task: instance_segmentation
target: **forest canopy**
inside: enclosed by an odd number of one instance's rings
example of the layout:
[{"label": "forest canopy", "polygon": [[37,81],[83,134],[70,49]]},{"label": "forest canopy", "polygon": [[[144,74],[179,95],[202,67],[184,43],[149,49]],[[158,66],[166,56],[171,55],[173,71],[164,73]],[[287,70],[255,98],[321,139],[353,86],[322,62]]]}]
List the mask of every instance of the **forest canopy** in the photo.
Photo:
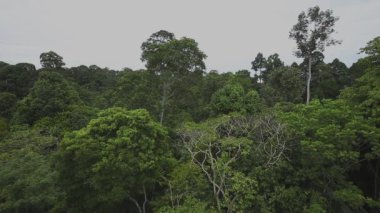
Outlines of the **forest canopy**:
[{"label": "forest canopy", "polygon": [[141,44],[141,59],[145,64],[145,69],[135,70],[130,69],[114,70],[93,65],[89,66],[65,67],[64,57],[51,50],[40,54],[41,68],[29,63],[10,64],[0,61],[0,212],[246,212],[380,212],[380,37],[374,38],[359,50],[367,54],[349,67],[337,58],[330,62],[323,61],[325,48],[341,42],[331,37],[336,19],[331,10],[323,11],[317,6],[299,14],[298,21],[290,30],[290,37],[297,42],[296,56],[303,59],[302,63],[286,64],[276,52],[266,57],[261,53],[252,57],[252,70],[237,70],[221,73],[215,70],[206,72],[205,54],[194,39],[185,37],[177,38],[174,33],[163,30],[154,33]]}]

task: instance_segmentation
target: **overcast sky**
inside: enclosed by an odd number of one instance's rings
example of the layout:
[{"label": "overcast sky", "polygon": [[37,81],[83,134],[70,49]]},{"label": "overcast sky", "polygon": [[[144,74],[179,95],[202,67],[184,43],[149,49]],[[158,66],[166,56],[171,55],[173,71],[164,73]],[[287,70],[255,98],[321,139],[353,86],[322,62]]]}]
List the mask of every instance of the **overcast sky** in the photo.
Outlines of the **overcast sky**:
[{"label": "overcast sky", "polygon": [[250,69],[250,63],[258,52],[263,52],[265,56],[275,53],[279,53],[281,59],[288,64],[294,61],[300,61],[292,54],[296,47],[294,41],[288,38],[289,30],[297,21],[297,17],[300,12],[318,4],[323,10],[331,8],[340,19],[336,24],[334,37],[343,40],[342,45],[327,48],[325,54],[327,63],[337,57],[349,66],[360,57],[357,53],[367,42],[380,34],[380,0],[235,0],[92,0],[0,0],[0,60],[12,64],[22,62],[34,63],[39,68],[39,56],[42,52],[53,50],[63,57],[68,67],[82,65],[95,65],[117,69],[128,67],[134,69],[144,68],[144,64],[140,60],[141,51],[140,46],[152,33],[162,29],[172,32],[179,38],[184,36],[192,38],[198,42],[200,49],[208,55],[206,62],[207,70],[215,69],[223,72],[244,69]]}]

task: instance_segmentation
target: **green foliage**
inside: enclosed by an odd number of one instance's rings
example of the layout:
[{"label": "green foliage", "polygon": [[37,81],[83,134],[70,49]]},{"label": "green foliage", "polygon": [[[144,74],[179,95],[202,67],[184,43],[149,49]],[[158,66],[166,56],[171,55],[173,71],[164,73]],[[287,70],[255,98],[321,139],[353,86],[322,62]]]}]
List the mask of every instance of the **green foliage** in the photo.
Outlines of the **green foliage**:
[{"label": "green foliage", "polygon": [[[24,63],[13,65],[0,62],[0,212],[302,212],[377,212],[380,208],[380,104],[379,36],[371,41],[361,50],[368,55],[355,63],[349,68],[337,59],[329,63],[324,63],[323,48],[336,42],[329,37],[336,19],[329,10],[323,12],[316,6],[299,15],[299,21],[292,30],[291,37],[296,39],[300,57],[306,59],[300,64],[284,65],[277,53],[266,58],[259,52],[251,68],[260,73],[252,78],[247,70],[218,73],[215,69],[205,74],[204,54],[193,39],[185,38],[177,39],[171,32],[161,31],[153,34],[142,46],[142,61],[146,63],[146,70],[132,70],[125,67],[121,72],[91,65],[65,68],[61,57],[52,52],[40,54],[44,69],[36,70],[33,65]],[[314,100],[308,105],[299,104],[305,96],[302,70],[310,67],[308,76]]]},{"label": "green foliage", "polygon": [[44,132],[44,134],[48,134],[59,138],[63,138],[64,134],[74,130],[78,130],[86,126],[92,118],[95,118],[98,110],[94,108],[89,107],[80,105],[71,105],[64,111],[58,113],[52,117],[45,117],[39,120],[34,124],[33,128],[39,129],[39,130]]},{"label": "green foliage", "polygon": [[42,67],[45,68],[55,69],[56,68],[61,68],[66,64],[63,62],[63,58],[56,53],[52,51],[48,51],[50,52],[41,53],[40,58],[40,62]]},{"label": "green foliage", "polygon": [[183,129],[179,130],[180,137],[182,138],[182,145],[187,154],[192,161],[200,170],[204,175],[209,186],[209,194],[212,195],[215,208],[220,211],[224,210],[228,212],[244,212],[251,208],[256,198],[257,192],[257,181],[252,177],[242,172],[239,172],[239,163],[244,159],[251,155],[252,140],[243,136],[238,138],[239,130],[245,130],[242,123],[238,128],[234,125],[238,123],[233,122],[231,117],[226,116],[208,120],[199,124],[188,123]]},{"label": "green foliage", "polygon": [[2,61],[0,61],[0,69],[4,67],[9,65],[9,64]]},{"label": "green foliage", "polygon": [[81,65],[81,66],[65,69],[61,69],[55,70],[65,77],[66,80],[74,83],[73,85],[78,92],[81,99],[86,105],[88,105],[103,109],[114,105],[112,93],[116,85],[117,77],[118,73],[114,70],[110,70],[107,68],[101,68],[95,65],[88,66]]},{"label": "green foliage", "polygon": [[161,213],[186,213],[190,212],[205,213],[213,213],[218,211],[209,208],[207,204],[207,203],[197,199],[190,197],[186,197],[184,202],[183,204],[173,208],[174,207],[164,206],[162,207],[156,212]]},{"label": "green foliage", "polygon": [[59,74],[55,72],[45,71],[41,72],[38,80],[33,87],[30,92],[28,96],[21,100],[17,107],[15,118],[15,123],[20,123],[33,124],[38,120],[44,117],[49,117],[53,116],[58,113],[67,110],[70,105],[75,104],[82,104],[78,94],[64,78]]},{"label": "green foliage", "polygon": [[6,92],[15,94],[19,99],[27,95],[30,89],[33,85],[38,76],[38,72],[36,70],[34,65],[25,63],[21,63],[14,65],[10,65],[0,68],[0,92]]},{"label": "green foliage", "polygon": [[171,209],[172,211],[184,208],[188,208],[188,199],[197,200],[203,200],[202,207],[204,203],[205,204],[203,208],[211,205],[206,202],[210,199],[209,186],[202,172],[202,170],[193,163],[189,161],[183,162],[177,162],[173,167],[172,171],[168,175],[168,177],[162,176],[163,179],[160,185],[164,186],[165,193],[156,200],[155,200],[153,205],[158,207],[159,211],[165,211]]},{"label": "green foliage", "polygon": [[153,114],[158,114],[159,109],[158,108],[157,103],[159,99],[159,93],[156,88],[158,86],[155,78],[146,70],[142,70],[134,71],[130,70],[126,70],[119,73],[118,76],[117,85],[114,93],[113,100],[116,106],[121,106],[126,107],[130,109],[137,109],[142,108],[146,109]]},{"label": "green foliage", "polygon": [[251,62],[252,66],[252,69],[256,71],[255,72],[259,71],[259,75],[255,74],[260,79],[264,81],[265,84],[268,80],[269,76],[273,70],[284,66],[284,62],[280,59],[278,54],[277,53],[270,55],[266,60],[262,53],[258,53],[254,61]]},{"label": "green foliage", "polygon": [[0,212],[46,212],[57,202],[60,195],[55,186],[56,174],[50,165],[50,154],[57,142],[52,137],[40,135],[37,131],[20,128],[13,131],[10,135],[0,142],[0,151],[1,149],[0,159]]},{"label": "green foliage", "polygon": [[340,42],[331,38],[330,37],[334,30],[333,28],[338,18],[334,17],[332,10],[321,11],[319,6],[315,6],[308,9],[307,13],[301,12],[298,17],[298,23],[294,25],[290,32],[289,37],[296,40],[298,51],[296,51],[296,55],[303,58],[308,57],[315,51],[323,52],[325,47],[338,43]]},{"label": "green foliage", "polygon": [[211,103],[214,110],[217,113],[227,114],[231,112],[237,112],[243,109],[244,98],[244,94],[245,92],[242,86],[238,84],[227,84],[221,89],[215,92],[212,97]]},{"label": "green foliage", "polygon": [[349,100],[349,104],[350,103],[357,106],[364,112],[367,117],[371,117],[377,124],[380,124],[380,112],[379,108],[380,102],[380,88],[379,84],[380,78],[380,66],[373,66],[366,69],[364,75],[357,79],[355,83],[352,87],[346,89],[341,93],[342,98]]},{"label": "green foliage", "polygon": [[109,211],[117,207],[121,208],[124,201],[132,198],[137,200],[142,195],[149,192],[155,184],[163,171],[165,164],[165,160],[170,153],[167,152],[166,136],[166,132],[160,125],[153,121],[145,110],[135,110],[131,111],[121,108],[110,108],[99,113],[98,118],[94,119],[84,128],[67,135],[62,142],[60,148],[57,158],[57,164],[59,175],[60,185],[66,193],[66,204],[68,209],[76,209],[84,211],[89,211],[97,209],[102,209],[105,211]]},{"label": "green foliage", "polygon": [[0,116],[5,118],[9,119],[11,118],[17,101],[17,97],[14,94],[6,92],[2,92],[1,94],[0,92]]},{"label": "green foliage", "polygon": [[380,65],[380,36],[377,37],[367,43],[367,46],[361,49],[361,51],[369,55],[371,60],[373,64]]},{"label": "green foliage", "polygon": [[247,93],[245,92],[243,87],[239,84],[227,84],[222,88],[218,90],[212,95],[211,102],[211,106],[215,114],[227,114],[233,112],[238,112],[244,114],[249,113],[251,114],[259,112],[261,108],[261,101],[259,95],[256,91],[252,90]]},{"label": "green foliage", "polygon": [[4,118],[0,117],[0,140],[5,136],[8,134],[8,123]]},{"label": "green foliage", "polygon": [[[364,198],[362,192],[353,186],[353,183],[348,181],[347,176],[347,172],[360,162],[361,156],[361,150],[357,149],[359,148],[364,136],[368,141],[376,141],[373,134],[374,129],[353,109],[349,107],[345,101],[341,100],[333,101],[327,99],[322,102],[313,101],[309,106],[299,105],[291,112],[282,114],[282,118],[286,122],[295,138],[299,141],[299,149],[300,155],[295,159],[296,173],[294,174],[299,186],[305,185],[308,189],[318,193],[322,198],[331,202],[325,204],[327,209],[335,208],[340,211],[347,209],[355,210],[362,207],[364,203]],[[349,199],[359,199],[356,203],[352,203]],[[330,193],[337,192],[334,194]]]},{"label": "green foliage", "polygon": [[187,72],[192,71],[202,71],[205,67],[203,60],[206,58],[206,55],[198,49],[198,45],[193,39],[187,38],[175,39],[173,34],[162,30],[151,35],[151,36],[147,41],[142,44],[142,51],[143,51],[141,59],[147,62],[146,66],[148,70],[157,73],[162,73],[159,75],[165,76],[165,78],[170,78],[173,74],[175,77],[179,77]]},{"label": "green foliage", "polygon": [[310,95],[310,87],[312,76],[312,61],[316,62],[324,50],[326,46],[329,46],[342,43],[339,41],[331,38],[331,34],[335,31],[333,27],[338,18],[333,16],[333,10],[320,11],[319,5],[308,9],[307,13],[301,12],[298,17],[298,22],[293,27],[290,32],[289,37],[295,40],[297,44],[297,51],[295,51],[295,55],[308,61],[306,92],[306,104],[309,104],[311,96]]},{"label": "green foliage", "polygon": [[300,103],[302,100],[302,96],[304,89],[304,84],[302,78],[302,72],[298,68],[286,67],[282,67],[275,69],[270,73],[268,77],[267,82],[264,86],[263,91],[263,97],[268,105],[272,106],[276,103],[281,102],[285,102]]},{"label": "green foliage", "polygon": [[184,37],[180,39],[176,39],[173,34],[163,30],[161,30],[151,35],[149,39],[141,45],[142,53],[141,60],[146,63],[146,67],[151,74],[156,76],[158,81],[158,88],[160,92],[159,118],[161,124],[163,123],[167,113],[172,106],[170,103],[171,100],[178,101],[174,96],[178,95],[176,88],[187,88],[181,86],[186,85],[188,88],[192,86],[188,78],[191,73],[202,74],[205,68],[204,60],[207,56],[198,48],[198,44],[192,39]]}]

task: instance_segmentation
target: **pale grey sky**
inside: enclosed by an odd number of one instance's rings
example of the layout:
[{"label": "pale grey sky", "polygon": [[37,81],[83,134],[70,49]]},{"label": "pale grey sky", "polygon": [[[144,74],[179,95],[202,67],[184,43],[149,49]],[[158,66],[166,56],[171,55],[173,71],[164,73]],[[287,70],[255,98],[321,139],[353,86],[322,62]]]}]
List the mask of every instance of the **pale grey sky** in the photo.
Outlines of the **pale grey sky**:
[{"label": "pale grey sky", "polygon": [[208,55],[206,62],[207,70],[216,69],[222,72],[243,69],[250,69],[250,63],[259,51],[266,56],[277,52],[284,61],[289,64],[293,61],[300,61],[292,54],[296,46],[294,41],[288,38],[289,30],[297,21],[297,17],[300,12],[318,4],[323,10],[332,9],[335,15],[340,17],[335,28],[337,32],[333,37],[343,40],[342,45],[328,48],[325,52],[326,61],[330,61],[337,57],[349,66],[360,57],[357,53],[367,42],[380,34],[380,0],[228,0],[88,0],[0,0],[0,61],[11,63],[28,62],[39,66],[39,56],[42,52],[53,50],[62,56],[68,67],[74,66],[95,64],[102,67],[117,69],[128,67],[135,69],[143,68],[144,64],[140,60],[141,51],[140,46],[151,34],[161,29],[167,30],[174,33],[179,38],[183,36],[194,38],[199,44],[200,49]]}]

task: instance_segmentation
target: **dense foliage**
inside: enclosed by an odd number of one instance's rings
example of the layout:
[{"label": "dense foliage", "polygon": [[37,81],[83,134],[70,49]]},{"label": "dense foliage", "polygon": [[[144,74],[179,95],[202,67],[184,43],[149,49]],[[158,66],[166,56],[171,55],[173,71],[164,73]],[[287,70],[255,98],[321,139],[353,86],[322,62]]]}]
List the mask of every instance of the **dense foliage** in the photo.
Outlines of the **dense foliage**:
[{"label": "dense foliage", "polygon": [[[312,49],[315,41],[299,45],[301,51],[306,48],[305,62],[298,64],[286,65],[275,52],[266,59],[260,52],[252,62],[253,75],[249,70],[221,73],[214,70],[206,73],[204,61],[206,57],[194,39],[177,37],[172,33],[162,30],[149,37],[142,45],[142,61],[146,62],[146,69],[140,70],[125,69],[117,71],[92,65],[66,68],[62,57],[52,51],[41,54],[41,70],[27,63],[12,65],[0,61],[0,212],[300,212],[380,212],[380,36],[372,40],[361,50],[367,55],[349,67],[337,59],[329,63],[324,62],[323,54]],[[309,15],[315,22],[319,13],[328,17],[327,21],[334,22],[334,17],[314,8]],[[307,19],[304,13],[299,16],[300,21]],[[309,82],[310,98],[306,92]],[[312,99],[307,105],[303,104],[308,98]]]}]

